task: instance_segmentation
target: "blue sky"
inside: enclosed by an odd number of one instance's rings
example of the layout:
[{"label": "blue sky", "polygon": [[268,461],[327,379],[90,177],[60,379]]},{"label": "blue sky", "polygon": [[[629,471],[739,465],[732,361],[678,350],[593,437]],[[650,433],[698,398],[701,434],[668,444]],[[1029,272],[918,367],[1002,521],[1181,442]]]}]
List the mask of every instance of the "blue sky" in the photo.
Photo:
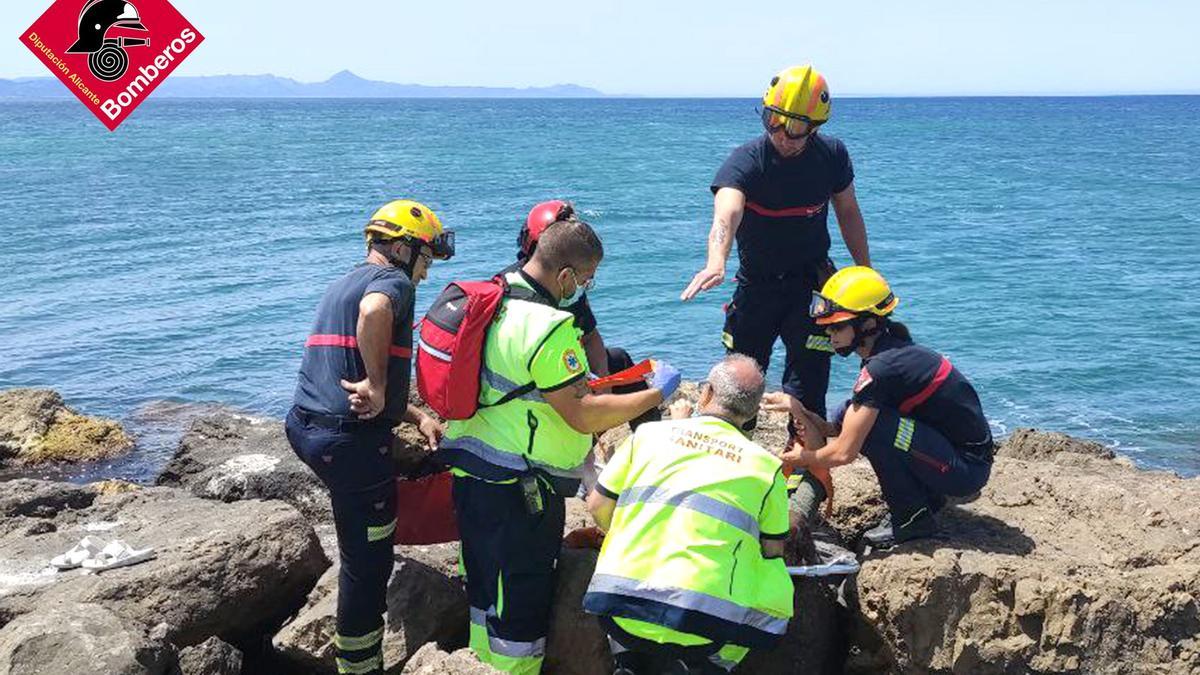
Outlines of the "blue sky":
[{"label": "blue sky", "polygon": [[[827,74],[835,95],[1048,94],[1200,92],[1199,0],[1062,0],[993,2],[943,1],[812,3],[770,3],[652,0],[478,2],[413,2],[409,0],[343,0],[327,3],[269,0],[173,0],[208,40],[177,73],[191,75],[270,73],[315,82],[345,68],[370,79],[436,85],[536,86],[570,82],[612,93],[672,96],[759,96],[771,74],[785,66],[810,61]],[[49,0],[26,0],[6,6],[0,50],[0,77],[42,76],[48,73],[16,39],[49,4]]]}]

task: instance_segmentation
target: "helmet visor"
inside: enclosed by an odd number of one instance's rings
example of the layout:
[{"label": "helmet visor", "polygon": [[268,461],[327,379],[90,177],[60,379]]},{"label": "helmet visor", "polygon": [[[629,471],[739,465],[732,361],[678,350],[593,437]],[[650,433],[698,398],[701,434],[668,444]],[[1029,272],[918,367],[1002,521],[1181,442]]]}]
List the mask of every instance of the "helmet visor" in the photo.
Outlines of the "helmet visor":
[{"label": "helmet visor", "polygon": [[452,258],[455,253],[455,234],[453,230],[444,230],[441,234],[434,238],[429,244],[432,250],[433,257],[440,260],[447,260]]},{"label": "helmet visor", "polygon": [[817,292],[813,292],[809,313],[818,325],[827,325],[849,320],[856,318],[856,314]]},{"label": "helmet visor", "polygon": [[805,138],[813,134],[823,122],[816,122],[807,117],[785,113],[777,109],[768,107],[762,110],[761,115],[764,128],[770,133],[781,129],[788,138],[794,140]]}]

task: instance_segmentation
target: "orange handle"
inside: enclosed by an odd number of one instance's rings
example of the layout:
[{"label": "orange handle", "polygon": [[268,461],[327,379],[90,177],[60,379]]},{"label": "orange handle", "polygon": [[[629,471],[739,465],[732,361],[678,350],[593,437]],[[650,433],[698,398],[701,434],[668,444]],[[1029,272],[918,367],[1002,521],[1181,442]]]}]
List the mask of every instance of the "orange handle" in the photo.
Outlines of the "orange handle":
[{"label": "orange handle", "polygon": [[613,386],[632,384],[643,380],[645,376],[653,371],[653,360],[647,359],[629,368],[605,377],[599,378],[589,381],[588,385],[593,391]]}]

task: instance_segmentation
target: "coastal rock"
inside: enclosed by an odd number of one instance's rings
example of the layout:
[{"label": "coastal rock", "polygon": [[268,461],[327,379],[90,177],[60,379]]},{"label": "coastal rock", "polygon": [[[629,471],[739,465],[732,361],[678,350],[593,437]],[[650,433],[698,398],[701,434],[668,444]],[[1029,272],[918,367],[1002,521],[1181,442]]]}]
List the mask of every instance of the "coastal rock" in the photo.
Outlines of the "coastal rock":
[{"label": "coastal rock", "polygon": [[1027,428],[1019,428],[998,447],[998,455],[1016,459],[1046,461],[1076,465],[1087,464],[1087,457],[1114,460],[1118,457],[1113,450],[1097,442],[1074,438],[1068,435],[1056,432],[1045,432]]},{"label": "coastal rock", "polygon": [[0,463],[11,461],[24,465],[33,465],[51,462],[79,462],[106,459],[120,455],[133,447],[133,441],[117,422],[81,415],[66,406],[61,396],[56,391],[41,389],[11,389],[0,392]]},{"label": "coastal rock", "polygon": [[245,499],[272,499],[286,501],[313,520],[327,521],[332,519],[327,491],[308,467],[296,457],[285,436],[282,421],[224,412],[195,419],[182,439],[172,459],[163,469],[156,481],[158,485],[184,488],[199,497],[230,502]]},{"label": "coastal rock", "polygon": [[[795,617],[789,626],[789,633],[776,649],[751,652],[737,672],[751,674],[823,673],[840,671],[846,647],[847,611],[838,604],[838,580],[831,582],[802,578],[797,584],[795,598]],[[564,548],[560,555],[545,661],[545,670],[560,675],[609,675],[613,668],[610,648],[605,634],[596,617],[582,611],[582,600],[595,568],[598,552],[594,550]]]},{"label": "coastal rock", "polygon": [[[460,579],[449,577],[432,567],[416,560],[400,557],[397,561],[387,591],[386,629],[384,639],[384,663],[388,673],[400,670],[423,644],[434,642],[449,646],[463,646],[467,642],[468,608],[466,594]],[[335,566],[327,571],[310,594],[305,608],[274,637],[273,644],[282,657],[304,672],[319,673],[336,673],[332,640],[336,627],[337,583],[339,568]]]},{"label": "coastal rock", "polygon": [[611,654],[606,635],[595,616],[585,613],[582,608],[582,600],[595,568],[598,552],[594,550],[563,548],[560,554],[544,664],[546,671],[566,675],[608,675],[613,672]]},{"label": "coastal rock", "polygon": [[127,481],[116,479],[100,481],[87,484],[91,489],[102,495],[117,494],[130,492],[142,489],[143,486]]},{"label": "coastal rock", "polygon": [[497,674],[502,672],[479,661],[470,649],[465,648],[449,653],[439,650],[436,644],[430,643],[420,648],[412,657],[401,672],[404,675],[486,675]]},{"label": "coastal rock", "polygon": [[241,651],[213,636],[201,644],[183,649],[179,654],[178,665],[179,675],[238,675],[242,674],[243,656]]},{"label": "coastal rock", "polygon": [[[158,485],[183,488],[200,497],[230,502],[245,499],[273,499],[288,502],[315,522],[332,522],[332,514],[327,490],[313,472],[296,456],[287,440],[282,421],[222,411],[194,419],[172,458],[155,481]],[[425,442],[412,424],[403,424],[395,428],[392,452],[401,473],[420,471],[429,457]]]},{"label": "coastal rock", "polygon": [[[88,603],[102,606],[123,620],[149,625],[167,624],[164,637],[180,647],[196,644],[216,634],[234,643],[255,639],[299,608],[310,588],[329,564],[311,527],[296,510],[279,502],[246,502],[226,504],[200,499],[178,490],[153,487],[123,494],[99,495],[89,487],[29,480],[8,481],[0,499],[0,549],[5,552],[0,578],[0,626],[24,614],[39,614],[52,603]],[[157,555],[150,561],[93,574],[77,570],[55,573],[48,560],[70,548],[86,535],[107,539],[119,538],[136,548],[153,547]],[[31,536],[26,533],[29,522],[50,521],[56,526],[52,532]]]},{"label": "coastal rock", "polygon": [[[1113,459],[1102,447],[1058,434],[1018,432],[998,453],[990,483],[974,503],[945,509],[939,516],[941,534],[934,539],[911,542],[892,550],[869,552],[857,580],[857,601],[865,626],[858,629],[861,663],[887,664],[887,670],[905,673],[1136,672],[1200,672],[1200,486],[1200,479],[1184,480],[1170,474],[1139,471]],[[871,471],[857,464],[851,472]]]},{"label": "coastal rock", "polygon": [[841,672],[847,643],[848,612],[838,601],[840,585],[845,577],[836,577],[829,579],[795,578],[794,613],[786,635],[773,650],[752,650],[734,672],[746,675],[790,675],[794,673],[824,674]]},{"label": "coastal rock", "polygon": [[91,675],[160,675],[166,673],[174,660],[174,650],[168,645],[151,637],[143,624],[123,618],[101,604],[64,602],[41,606],[36,613],[26,614],[6,624],[0,631],[0,675],[22,675],[84,673]]},{"label": "coastal rock", "polygon": [[0,493],[0,527],[19,526],[28,524],[20,518],[53,519],[63,513],[85,509],[91,506],[97,498],[97,492],[89,488],[69,483],[29,480],[7,481]]},{"label": "coastal rock", "polygon": [[[823,525],[835,531],[840,541],[852,548],[865,531],[875,526],[887,511],[876,477],[867,460],[861,457],[851,464],[834,468],[831,472],[834,488],[832,517],[824,521]],[[820,513],[825,514],[825,505],[821,504]]]}]

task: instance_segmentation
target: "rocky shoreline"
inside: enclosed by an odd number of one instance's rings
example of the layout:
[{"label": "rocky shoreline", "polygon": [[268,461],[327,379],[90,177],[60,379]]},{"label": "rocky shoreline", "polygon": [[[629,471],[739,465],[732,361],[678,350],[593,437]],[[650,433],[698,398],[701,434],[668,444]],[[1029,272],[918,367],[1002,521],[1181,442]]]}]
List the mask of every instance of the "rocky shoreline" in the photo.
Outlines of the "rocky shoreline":
[{"label": "rocky shoreline", "polygon": [[[796,614],[784,643],[769,653],[752,653],[738,673],[1200,673],[1200,479],[1140,470],[1100,445],[1052,433],[1021,429],[1003,442],[990,483],[977,501],[943,511],[941,536],[888,551],[862,551],[860,573],[843,581],[797,579]],[[153,487],[111,481],[86,485],[23,479],[3,482],[0,502],[0,673],[331,673],[337,555],[327,498],[321,486],[289,450],[280,421],[220,411],[195,419]],[[494,673],[466,652],[467,607],[454,544],[398,548],[388,593],[387,673]],[[0,391],[0,462],[79,461],[124,452],[120,427],[71,412],[52,391]],[[596,558],[594,551],[565,549],[562,556],[545,673],[601,675],[611,673],[603,632],[578,606]],[[833,471],[837,490],[832,517],[820,528],[852,549],[884,508],[870,468],[862,461]],[[47,562],[90,532],[157,549],[149,562],[94,574],[52,571]],[[770,448],[783,442],[782,417],[766,415],[755,438]],[[394,452],[403,464],[420,454],[414,438],[400,436]],[[589,523],[581,501],[569,500],[567,530]],[[52,447],[73,449],[62,456],[49,456],[43,438],[54,433]],[[601,454],[625,433],[616,429],[601,440]]]}]

